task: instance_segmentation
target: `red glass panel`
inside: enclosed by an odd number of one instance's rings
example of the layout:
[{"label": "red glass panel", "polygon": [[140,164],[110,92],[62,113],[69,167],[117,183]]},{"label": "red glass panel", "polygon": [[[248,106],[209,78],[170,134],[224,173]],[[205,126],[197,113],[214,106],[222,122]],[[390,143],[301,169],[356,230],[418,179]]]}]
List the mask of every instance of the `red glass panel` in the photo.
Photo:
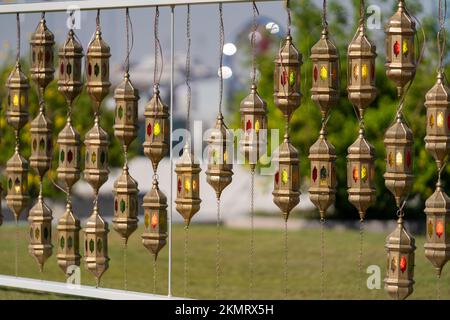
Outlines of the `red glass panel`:
[{"label": "red glass panel", "polygon": [[317,65],[315,65],[314,67],[313,74],[314,80],[316,83],[318,76],[318,72]]},{"label": "red glass panel", "polygon": [[400,54],[400,43],[397,41],[396,41],[393,46],[393,51],[396,57]]},{"label": "red glass panel", "polygon": [[353,179],[355,183],[358,181],[359,175],[358,171],[356,167],[354,167],[353,169],[352,176],[353,174]]},{"label": "red glass panel", "polygon": [[63,75],[64,73],[64,68],[65,70],[64,65],[64,63],[61,63],[60,66],[60,75]]},{"label": "red glass panel", "polygon": [[177,185],[178,193],[181,193],[182,187],[182,183],[180,178],[179,177]]},{"label": "red glass panel", "polygon": [[148,136],[151,136],[152,132],[152,128],[151,123],[148,123],[146,131]]},{"label": "red glass panel", "polygon": [[409,150],[408,149],[406,156],[406,163],[408,168],[411,167],[412,161],[411,155],[411,151]]},{"label": "red glass panel", "polygon": [[444,231],[444,226],[442,221],[440,220],[441,221],[437,221],[436,228],[436,234],[439,238],[443,235]]},{"label": "red glass panel", "polygon": [[407,265],[407,261],[405,257],[406,256],[402,256],[400,260],[400,268],[402,272],[402,273],[406,271]]},{"label": "red glass panel", "polygon": [[279,172],[278,170],[275,174],[275,182],[277,186],[279,183]]},{"label": "red glass panel", "polygon": [[312,173],[312,178],[314,182],[317,180],[317,169],[315,166]]},{"label": "red glass panel", "polygon": [[67,160],[70,164],[72,162],[73,158],[73,154],[72,150],[69,150],[68,154],[67,155]]},{"label": "red glass panel", "polygon": [[115,207],[115,211],[118,211],[118,203],[116,198],[114,206]]},{"label": "red glass panel", "polygon": [[250,120],[248,120],[246,124],[246,131],[253,129],[252,128],[252,124]]},{"label": "red glass panel", "polygon": [[281,79],[280,79],[282,86],[285,86],[287,82],[287,76],[286,71],[283,70],[281,75]]}]

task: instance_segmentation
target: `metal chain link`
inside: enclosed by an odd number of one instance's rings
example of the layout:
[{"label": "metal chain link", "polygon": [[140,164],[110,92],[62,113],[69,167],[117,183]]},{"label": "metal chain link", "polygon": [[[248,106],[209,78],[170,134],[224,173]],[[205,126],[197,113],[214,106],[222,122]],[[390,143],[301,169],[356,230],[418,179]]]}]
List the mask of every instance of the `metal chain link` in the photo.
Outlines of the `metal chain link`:
[{"label": "metal chain link", "polygon": [[153,293],[156,294],[157,277],[157,262],[156,255],[153,260]]},{"label": "metal chain link", "polygon": [[287,219],[285,219],[284,222],[284,299],[287,299],[288,295],[288,234],[287,223]]},{"label": "metal chain link", "polygon": [[220,79],[219,84],[219,113],[223,112],[222,111],[223,95],[223,58],[224,36],[224,29],[223,12],[222,3],[219,3],[219,75]]},{"label": "metal chain link", "polygon": [[253,30],[251,38],[252,64],[252,84],[256,86],[256,33],[258,28],[257,17],[259,15],[259,11],[257,7],[256,2],[253,1],[252,5],[253,13]]},{"label": "metal chain link", "polygon": [[324,297],[324,280],[325,274],[324,269],[325,271],[325,252],[324,229],[325,219],[321,218],[320,222],[321,226],[321,281],[320,296],[322,300]]},{"label": "metal chain link", "polygon": [[191,50],[191,23],[190,6],[188,3],[187,8],[186,31],[187,50],[186,53],[185,76],[186,77],[185,82],[187,89],[187,108],[186,127],[189,132],[191,131],[190,117],[192,92],[190,84],[190,62],[191,56],[190,58]]},{"label": "metal chain link", "polygon": [[220,223],[221,219],[220,214],[220,198],[217,198],[217,212],[216,233],[216,293],[215,291],[216,296],[216,300],[218,300],[220,295],[220,286],[221,266],[221,244],[220,240],[221,232],[221,228]]},{"label": "metal chain link", "polygon": [[362,287],[362,283],[363,279],[362,274],[363,254],[364,234],[364,221],[362,218],[360,221],[360,233],[359,231],[360,239],[359,253],[358,260],[358,266],[359,276],[358,287],[358,291],[361,295]]},{"label": "metal chain link", "polygon": [[188,242],[189,228],[190,227],[186,226],[184,227],[185,231],[184,244],[184,287],[183,296],[186,297],[187,297],[188,293]]},{"label": "metal chain link", "polygon": [[123,238],[123,268],[124,286],[124,290],[127,290],[128,286],[127,273],[127,242],[126,238]]},{"label": "metal chain link", "polygon": [[253,289],[254,267],[254,186],[255,170],[253,166],[252,165],[251,172],[251,185],[250,192],[251,190],[250,197],[251,195],[250,204],[250,229],[251,227],[250,234],[250,244],[249,267],[249,298],[253,300]]}]

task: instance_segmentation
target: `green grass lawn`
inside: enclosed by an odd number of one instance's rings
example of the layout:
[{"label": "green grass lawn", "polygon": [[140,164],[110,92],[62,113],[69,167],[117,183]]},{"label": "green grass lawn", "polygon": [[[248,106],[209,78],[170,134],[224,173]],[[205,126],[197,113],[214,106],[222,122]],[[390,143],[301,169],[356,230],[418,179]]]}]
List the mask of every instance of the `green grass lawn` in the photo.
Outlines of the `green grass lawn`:
[{"label": "green grass lawn", "polygon": [[[366,288],[365,282],[368,275],[363,274],[362,290],[358,292],[358,267],[359,231],[337,231],[325,230],[326,251],[324,299],[387,299],[382,282],[380,290],[370,290]],[[289,299],[320,299],[320,230],[315,230],[289,231]],[[254,280],[254,298],[267,299],[280,299],[284,298],[283,283],[283,235],[281,231],[271,231],[255,230]],[[221,229],[222,248],[221,281],[220,299],[244,299],[249,297],[249,250],[250,232],[246,230]],[[215,226],[193,224],[190,229],[189,242],[189,277],[188,296],[194,298],[215,299],[215,270],[216,230]],[[152,257],[142,245],[140,238],[142,226],[130,237],[127,255],[128,275],[128,290],[147,292],[153,292],[153,270]],[[44,272],[40,274],[34,260],[27,252],[27,228],[24,224],[20,227],[19,262],[19,276],[46,280],[65,281],[64,275],[57,265],[55,252],[46,263]],[[416,239],[416,263],[414,292],[410,298],[417,299],[436,299],[437,282],[434,270],[424,255],[423,244],[425,238],[419,235]],[[109,237],[110,267],[104,275],[100,286],[123,289],[123,255],[121,238],[112,230]],[[182,226],[176,225],[173,230],[173,296],[183,296],[184,265],[183,261],[184,233]],[[381,277],[384,278],[386,257],[384,249],[385,235],[378,233],[365,233],[363,265],[364,269],[369,265],[375,264],[381,266]],[[0,273],[14,275],[14,247],[15,225],[2,225],[0,229]],[[0,288],[0,299],[61,299],[65,296],[29,292],[12,289]],[[164,247],[158,259],[157,286],[156,294],[167,294],[167,247]],[[441,285],[441,299],[450,298],[449,286],[450,274],[444,269]],[[82,266],[82,284],[95,285],[94,277]]]}]

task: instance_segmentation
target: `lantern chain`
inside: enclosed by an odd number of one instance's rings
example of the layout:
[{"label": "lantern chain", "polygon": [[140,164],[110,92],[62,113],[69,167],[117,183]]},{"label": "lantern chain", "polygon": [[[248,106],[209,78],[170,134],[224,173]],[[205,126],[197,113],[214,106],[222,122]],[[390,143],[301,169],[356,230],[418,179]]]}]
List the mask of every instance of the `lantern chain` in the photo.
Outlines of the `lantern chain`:
[{"label": "lantern chain", "polygon": [[327,30],[328,26],[327,15],[327,0],[323,0],[323,4],[322,17],[322,25],[325,30]]},{"label": "lantern chain", "polygon": [[223,112],[222,111],[223,95],[223,58],[224,36],[224,31],[223,12],[222,3],[219,3],[219,75],[220,79],[219,84],[220,85],[219,90],[220,88],[219,95],[219,113]]},{"label": "lantern chain", "polygon": [[16,15],[17,34],[16,52],[16,61],[19,65],[20,61],[20,52],[21,48],[20,43],[20,36],[21,32],[20,25],[20,17],[18,12]]},{"label": "lantern chain", "polygon": [[320,219],[321,231],[321,281],[320,296],[322,300],[324,297],[324,280],[325,272],[324,274],[325,264],[325,260],[324,262],[325,257],[324,230],[325,219],[323,218]]},{"label": "lantern chain", "polygon": [[251,226],[250,237],[250,247],[249,274],[250,272],[249,279],[250,277],[249,282],[250,299],[253,299],[253,289],[254,267],[254,189],[255,169],[253,165],[252,164],[251,171],[251,180],[250,197],[251,195],[250,204],[250,222]]},{"label": "lantern chain", "polygon": [[[157,5],[155,11],[154,28],[155,52],[154,63],[155,67],[154,68],[154,84],[155,84],[159,85],[162,75],[164,62],[161,43],[159,37],[159,19],[160,15],[159,8]],[[161,67],[158,67],[158,60],[159,56],[161,60]]]},{"label": "lantern chain", "polygon": [[358,291],[361,295],[363,277],[362,276],[363,253],[364,237],[364,220],[362,219],[360,219],[360,224],[359,237],[360,242],[359,249],[358,262],[359,276],[358,287]]},{"label": "lantern chain", "polygon": [[287,35],[289,36],[291,33],[291,26],[292,22],[291,15],[290,0],[286,0],[285,4],[286,8],[287,16]]},{"label": "lantern chain", "polygon": [[18,277],[18,251],[19,241],[20,237],[19,232],[18,218],[15,214],[15,276]]},{"label": "lantern chain", "polygon": [[123,267],[124,285],[124,290],[127,290],[128,286],[127,271],[127,239],[125,238],[123,238]]},{"label": "lantern chain", "polygon": [[[129,12],[129,8],[126,8],[126,15],[125,13],[126,19],[125,18],[126,26],[126,41],[127,45],[126,46],[127,50],[125,62],[125,70],[127,74],[129,73],[130,63],[130,57],[134,44],[134,38],[133,27]],[[131,43],[130,40],[130,31],[131,33]]]},{"label": "lantern chain", "polygon": [[438,72],[443,72],[443,63],[444,55],[446,44],[446,36],[445,23],[447,12],[447,1],[445,0],[439,0],[438,8],[439,30],[437,34],[437,44],[439,56],[439,61]]},{"label": "lantern chain", "polygon": [[220,223],[221,219],[220,214],[220,198],[219,196],[216,200],[217,207],[217,211],[216,232],[216,300],[218,300],[220,295],[220,285],[221,265],[221,233],[221,228]]},{"label": "lantern chain", "polygon": [[190,6],[188,3],[187,7],[186,30],[186,37],[187,47],[186,58],[185,71],[186,77],[185,82],[187,89],[187,108],[186,127],[190,134],[191,129],[190,118],[191,101],[192,93],[192,92],[190,84],[190,62],[191,56],[190,58],[191,48],[191,23]]},{"label": "lantern chain", "polygon": [[366,18],[365,13],[365,0],[360,0],[360,24],[364,29],[365,30],[366,23],[365,18]]},{"label": "lantern chain", "polygon": [[252,84],[256,86],[256,33],[258,28],[257,17],[259,15],[259,11],[257,7],[256,2],[253,1],[252,5],[253,13],[253,30],[251,38],[251,42],[252,60]]},{"label": "lantern chain", "polygon": [[184,241],[184,291],[183,296],[186,297],[187,297],[188,291],[188,243],[189,237],[188,239],[189,233],[189,227],[186,225],[184,228],[185,232]]},{"label": "lantern chain", "polygon": [[284,233],[283,237],[284,243],[284,299],[287,299],[288,295],[288,234],[287,219],[285,219],[284,222]]},{"label": "lantern chain", "polygon": [[155,295],[156,291],[157,277],[157,269],[156,256],[153,260],[153,292]]}]

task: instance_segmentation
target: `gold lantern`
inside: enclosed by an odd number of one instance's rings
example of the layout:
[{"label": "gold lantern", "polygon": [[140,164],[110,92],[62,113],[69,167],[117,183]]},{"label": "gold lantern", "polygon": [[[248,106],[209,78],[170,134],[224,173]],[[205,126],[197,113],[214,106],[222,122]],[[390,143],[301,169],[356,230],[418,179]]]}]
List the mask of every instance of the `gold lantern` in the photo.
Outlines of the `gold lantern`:
[{"label": "gold lantern", "polygon": [[52,146],[52,123],[45,114],[42,107],[38,115],[31,123],[30,129],[31,135],[31,146],[30,167],[34,169],[39,175],[42,180],[43,177],[50,167],[53,153]]},{"label": "gold lantern", "polygon": [[425,250],[425,255],[430,261],[436,269],[438,276],[440,276],[443,267],[450,258],[450,220],[448,219],[450,215],[450,199],[442,189],[440,179],[437,184],[435,192],[426,200],[425,207],[425,213],[427,217],[426,222],[426,242],[424,246]]},{"label": "gold lantern", "polygon": [[80,222],[78,218],[74,215],[72,211],[72,207],[70,201],[66,205],[66,210],[61,218],[59,219],[57,228],[58,232],[58,245],[57,243],[58,251],[57,256],[58,264],[65,274],[68,274],[69,268],[71,265],[80,266],[79,240]]},{"label": "gold lantern", "polygon": [[137,135],[137,116],[139,95],[138,90],[133,87],[128,73],[126,73],[122,82],[115,90],[114,98],[116,102],[114,129],[114,134],[124,147],[127,148]]},{"label": "gold lantern", "polygon": [[425,142],[426,142],[425,146],[428,152],[432,155],[436,162],[439,170],[440,170],[448,153],[450,146],[450,90],[446,84],[443,72],[439,72],[437,78],[437,82],[426,94],[425,104],[427,111],[427,118]]},{"label": "gold lantern", "polygon": [[169,110],[168,106],[164,104],[160,96],[159,85],[155,84],[153,88],[153,96],[146,106],[144,111],[145,123],[145,128],[146,132],[145,137],[145,141],[143,145],[145,155],[151,160],[155,174],[157,171],[157,167],[162,158],[166,156],[169,150],[170,144],[170,133]]},{"label": "gold lantern", "polygon": [[241,122],[241,128],[243,131],[243,137],[240,142],[241,150],[245,157],[245,161],[253,165],[257,163],[259,159],[266,151],[266,135],[260,130],[267,130],[267,103],[262,99],[257,90],[257,86],[252,83],[250,94],[243,99],[240,104]]},{"label": "gold lantern", "polygon": [[177,175],[177,197],[175,201],[177,211],[181,214],[184,219],[185,225],[188,226],[194,214],[199,212],[201,200],[199,196],[200,195],[199,174],[201,170],[198,161],[195,157],[190,148],[189,143],[186,143],[182,155],[176,165],[175,171]]},{"label": "gold lantern", "polygon": [[21,213],[28,205],[29,198],[28,191],[28,178],[29,166],[27,160],[23,156],[19,154],[18,145],[16,145],[16,150],[13,156],[8,160],[6,165],[7,191],[6,200],[8,206],[13,213],[17,222]]},{"label": "gold lantern", "polygon": [[232,169],[232,161],[229,161],[228,156],[233,146],[229,131],[223,120],[223,116],[220,112],[216,120],[216,125],[212,130],[208,139],[209,148],[208,157],[208,168],[206,172],[207,177],[207,181],[213,188],[215,190],[217,199],[219,199],[223,190],[231,183],[233,174]]},{"label": "gold lantern", "polygon": [[28,92],[30,87],[28,79],[22,71],[21,66],[18,61],[10,74],[7,81],[6,86],[8,88],[7,107],[6,112],[7,122],[17,131],[21,129],[28,121]]},{"label": "gold lantern", "polygon": [[333,42],[329,39],[327,28],[323,28],[321,39],[311,48],[311,58],[313,66],[313,77],[311,93],[312,93],[311,99],[316,103],[320,110],[323,118],[327,117],[330,108],[336,104],[339,98],[339,60],[338,51]]},{"label": "gold lantern", "polygon": [[386,51],[386,63],[385,65],[387,77],[394,81],[397,87],[398,96],[402,96],[403,89],[407,83],[413,79],[416,70],[415,51],[415,38],[416,32],[415,23],[409,14],[405,6],[404,0],[398,0],[398,10],[389,20],[385,27],[386,41],[385,45]]},{"label": "gold lantern", "polygon": [[109,172],[108,165],[108,157],[109,135],[99,126],[98,119],[96,117],[94,127],[86,134],[84,143],[86,147],[85,156],[85,160],[84,179],[90,184],[97,194],[101,186],[107,181]]},{"label": "gold lantern", "polygon": [[359,136],[355,142],[348,148],[347,165],[347,181],[349,200],[357,209],[361,220],[365,218],[366,211],[376,200],[374,175],[375,171],[374,156],[374,147],[364,138],[364,129],[361,128],[359,132]]},{"label": "gold lantern", "polygon": [[330,205],[334,203],[335,199],[337,181],[336,178],[336,166],[335,162],[336,158],[336,154],[334,146],[327,140],[325,129],[322,128],[318,139],[311,147],[309,151],[309,158],[311,162],[311,182],[309,190],[310,195],[310,199],[319,210],[321,219],[325,219],[325,214]]},{"label": "gold lantern", "polygon": [[154,255],[155,261],[159,252],[166,244],[167,232],[167,199],[163,192],[158,188],[158,181],[154,179],[152,188],[145,196],[143,200],[144,216],[144,223],[145,229],[142,235],[142,244]]},{"label": "gold lantern", "polygon": [[129,175],[128,168],[125,164],[120,177],[114,182],[114,187],[113,191],[114,195],[114,216],[112,221],[114,230],[120,234],[126,244],[130,235],[137,229],[138,217],[137,219],[138,211],[138,193],[137,182]]},{"label": "gold lantern", "polygon": [[386,187],[389,189],[394,196],[396,201],[397,207],[401,207],[401,202],[407,197],[412,187],[413,175],[413,162],[412,158],[413,146],[413,136],[412,132],[404,122],[401,114],[398,114],[395,122],[386,132],[384,142],[386,149],[386,171],[384,175]]},{"label": "gold lantern", "polygon": [[274,80],[274,97],[275,105],[281,110],[285,117],[289,118],[294,110],[295,110],[299,107],[301,100],[300,84],[301,80],[300,68],[302,63],[302,56],[295,47],[292,42],[292,38],[290,34],[288,34],[282,47],[275,61]]},{"label": "gold lantern", "polygon": [[413,291],[414,279],[413,281],[415,257],[414,253],[415,249],[415,241],[411,234],[406,229],[403,224],[403,220],[401,216],[398,220],[396,229],[387,237],[385,246],[387,253],[387,266],[385,282],[385,289],[393,299],[406,299]]},{"label": "gold lantern", "polygon": [[348,97],[351,103],[358,109],[360,118],[363,118],[364,111],[376,97],[377,91],[375,85],[375,67],[376,47],[367,37],[364,24],[362,23],[359,27],[353,39],[348,48],[347,56],[348,58]]},{"label": "gold lantern", "polygon": [[285,220],[287,220],[291,211],[300,201],[300,177],[298,153],[294,146],[289,141],[289,140],[286,134],[285,137],[284,142],[279,146],[277,151],[274,156],[274,160],[276,168],[276,172],[274,178],[274,189],[272,193],[274,203],[279,207],[283,214]]},{"label": "gold lantern", "polygon": [[45,261],[52,255],[51,232],[52,210],[44,203],[42,194],[40,194],[37,202],[30,211],[28,219],[30,226],[30,240],[28,248],[29,252],[36,260],[42,273]]},{"label": "gold lantern", "polygon": [[58,135],[57,144],[59,149],[57,175],[59,180],[63,182],[66,190],[69,192],[73,185],[79,180],[80,176],[81,155],[80,140],[80,136],[71,123],[69,118],[65,126]]}]

